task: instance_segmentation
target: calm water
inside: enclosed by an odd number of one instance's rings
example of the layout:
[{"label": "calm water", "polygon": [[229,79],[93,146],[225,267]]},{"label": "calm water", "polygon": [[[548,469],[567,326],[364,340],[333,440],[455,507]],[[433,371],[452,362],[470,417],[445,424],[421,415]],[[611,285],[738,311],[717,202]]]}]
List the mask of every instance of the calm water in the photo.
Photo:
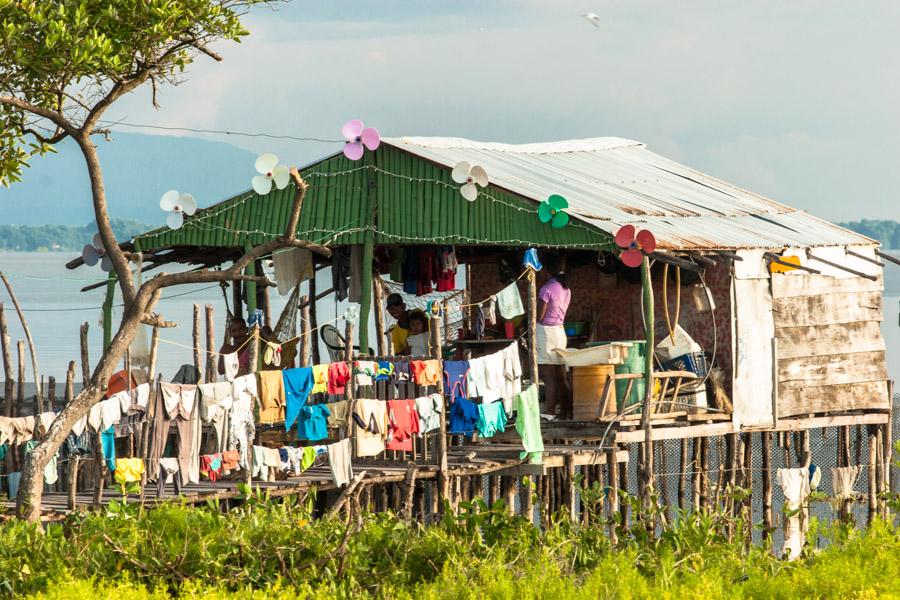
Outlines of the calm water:
[{"label": "calm water", "polygon": [[[0,253],[0,271],[4,272],[12,285],[29,324],[37,351],[40,370],[44,375],[54,375],[58,381],[64,381],[69,360],[77,361],[80,376],[79,330],[82,323],[89,322],[89,351],[92,367],[100,355],[102,340],[101,306],[105,295],[105,288],[80,293],[81,288],[106,277],[98,267],[67,270],[64,265],[75,254],[63,253],[10,253]],[[178,327],[161,331],[158,358],[158,370],[165,374],[173,374],[181,364],[193,362],[192,350],[166,342],[192,346],[193,304],[213,304],[217,346],[222,343],[226,313],[225,301],[218,285],[204,285],[180,286],[165,293],[157,308],[164,318],[179,323]],[[25,337],[13,307],[4,289],[0,289],[0,301],[4,302],[14,358],[16,341]],[[333,319],[337,308],[343,313],[343,305],[336,307],[334,301],[326,298],[319,303],[319,324]],[[273,289],[270,295],[273,312],[277,317],[286,301]],[[319,273],[318,290],[324,290],[331,286],[328,270]],[[121,316],[121,307],[114,308],[114,325]],[[177,265],[162,268],[170,272],[177,270]],[[200,327],[205,345],[205,324]],[[119,305],[122,299],[117,295],[115,304]],[[27,373],[31,377],[30,362]]]},{"label": "calm water", "polygon": [[[90,323],[90,351],[92,364],[99,355],[102,342],[101,310],[104,288],[84,293],[79,291],[81,287],[104,278],[99,268],[82,267],[73,271],[66,270],[64,264],[74,255],[53,253],[0,253],[0,268],[10,279],[32,330],[42,373],[56,376],[62,382],[69,360],[79,360],[79,327],[84,322]],[[221,343],[226,311],[222,294],[218,286],[195,285],[179,287],[168,292],[158,306],[164,318],[178,322],[179,327],[162,331],[161,339],[190,347],[193,304],[213,304],[215,308],[216,342]],[[887,343],[889,370],[892,378],[900,380],[900,267],[889,264],[885,270],[886,282],[883,331]],[[158,356],[159,369],[165,374],[172,374],[182,363],[192,363],[192,350],[168,343],[161,343]],[[0,297],[7,306],[7,320],[13,345],[25,336],[4,290],[0,290]],[[344,312],[344,305],[327,298],[319,303],[319,323],[323,323]],[[273,311],[279,315],[285,301],[273,290],[271,294]],[[318,290],[330,288],[330,275],[327,270],[319,273]]]}]

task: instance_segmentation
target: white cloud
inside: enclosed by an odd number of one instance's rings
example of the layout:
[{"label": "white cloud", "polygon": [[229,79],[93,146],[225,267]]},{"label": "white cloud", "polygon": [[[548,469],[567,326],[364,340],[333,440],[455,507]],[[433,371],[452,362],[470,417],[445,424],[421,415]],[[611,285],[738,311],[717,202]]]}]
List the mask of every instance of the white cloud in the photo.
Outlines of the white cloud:
[{"label": "white cloud", "polygon": [[[258,131],[338,139],[340,123],[357,116],[389,135],[448,135],[513,142],[610,135],[639,139],[658,152],[766,194],[834,218],[893,216],[890,202],[846,202],[864,176],[871,196],[882,196],[900,187],[896,156],[872,151],[867,162],[853,161],[858,172],[846,171],[848,146],[877,147],[879,139],[900,127],[900,70],[887,68],[900,60],[900,42],[891,29],[900,14],[896,4],[870,4],[850,9],[839,3],[771,3],[538,2],[408,5],[404,3],[294,4],[274,14],[265,12],[247,21],[252,34],[244,43],[222,45],[223,65],[199,57],[186,84],[160,93],[163,111],[152,113],[146,95],[137,96],[115,112],[135,120],[190,127]],[[300,163],[336,149],[334,145],[228,138],[230,142],[258,151],[271,150]],[[599,30],[579,17],[584,12],[595,11],[604,18]]]}]

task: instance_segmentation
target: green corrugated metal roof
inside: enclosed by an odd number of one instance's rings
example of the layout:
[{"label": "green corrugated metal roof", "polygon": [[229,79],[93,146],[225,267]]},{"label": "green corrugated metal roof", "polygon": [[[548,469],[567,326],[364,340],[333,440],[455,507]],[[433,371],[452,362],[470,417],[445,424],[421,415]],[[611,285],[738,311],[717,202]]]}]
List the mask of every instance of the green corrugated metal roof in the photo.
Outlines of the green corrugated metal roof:
[{"label": "green corrugated metal roof", "polygon": [[[417,244],[498,245],[602,248],[610,245],[610,236],[594,227],[573,221],[568,227],[554,229],[537,220],[535,202],[492,186],[474,202],[464,200],[446,168],[383,142],[367,163],[350,161],[339,153],[300,170],[309,185],[298,227],[298,238],[333,245],[363,244],[370,212],[368,189],[370,178],[377,192],[371,197],[377,203],[376,244]],[[274,190],[265,196],[247,191],[196,213],[178,230],[161,228],[134,237],[143,252],[178,246],[242,248],[248,244],[256,245],[282,234],[295,193],[292,182],[285,190]]]}]

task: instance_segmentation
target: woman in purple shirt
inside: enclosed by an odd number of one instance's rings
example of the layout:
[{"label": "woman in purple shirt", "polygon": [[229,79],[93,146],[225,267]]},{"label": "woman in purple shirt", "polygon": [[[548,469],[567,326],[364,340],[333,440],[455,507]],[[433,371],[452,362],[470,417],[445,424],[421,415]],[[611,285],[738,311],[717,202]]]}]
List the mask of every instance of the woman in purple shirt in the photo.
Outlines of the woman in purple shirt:
[{"label": "woman in purple shirt", "polygon": [[545,409],[550,414],[559,413],[560,418],[571,418],[571,405],[568,381],[563,366],[563,360],[554,350],[566,348],[567,339],[563,324],[571,298],[567,275],[560,270],[556,275],[550,278],[541,288],[538,295],[539,300],[536,336],[536,348],[539,367],[539,375],[544,383],[546,404]]}]

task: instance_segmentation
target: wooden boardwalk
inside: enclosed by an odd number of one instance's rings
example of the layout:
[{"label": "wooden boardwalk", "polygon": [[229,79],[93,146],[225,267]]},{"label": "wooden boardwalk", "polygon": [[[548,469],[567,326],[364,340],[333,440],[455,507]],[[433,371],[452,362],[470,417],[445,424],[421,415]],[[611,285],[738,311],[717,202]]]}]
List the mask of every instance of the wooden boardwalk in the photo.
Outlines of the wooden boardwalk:
[{"label": "wooden boardwalk", "polygon": [[[523,447],[517,444],[490,444],[455,445],[448,449],[448,477],[500,476],[515,477],[526,475],[543,475],[550,469],[564,466],[567,462],[576,465],[597,465],[606,464],[609,449],[585,445],[546,445],[543,465],[524,464],[519,457]],[[178,501],[196,505],[212,500],[224,501],[226,505],[242,496],[238,486],[246,482],[239,472],[215,481],[204,480],[197,484],[188,484],[181,487],[181,495],[175,496],[172,482],[167,483],[163,495],[158,496],[156,482],[146,484],[143,494],[129,494],[127,501],[151,507],[161,502]],[[359,485],[363,487],[405,483],[412,468],[418,481],[434,481],[438,475],[438,465],[370,459],[359,459],[354,465],[354,473],[366,472]],[[271,497],[281,497],[307,494],[314,488],[318,493],[336,490],[329,467],[325,466],[313,466],[298,476],[290,476],[274,481],[251,480],[251,487]],[[42,510],[49,519],[59,518],[73,511],[69,491],[45,491],[42,500]],[[89,489],[75,493],[75,512],[94,509],[94,491]],[[104,487],[99,500],[100,508],[122,498],[117,485]],[[8,499],[0,503],[11,514],[15,509],[15,502]],[[628,461],[628,453],[622,449],[615,454],[618,462]]]}]

